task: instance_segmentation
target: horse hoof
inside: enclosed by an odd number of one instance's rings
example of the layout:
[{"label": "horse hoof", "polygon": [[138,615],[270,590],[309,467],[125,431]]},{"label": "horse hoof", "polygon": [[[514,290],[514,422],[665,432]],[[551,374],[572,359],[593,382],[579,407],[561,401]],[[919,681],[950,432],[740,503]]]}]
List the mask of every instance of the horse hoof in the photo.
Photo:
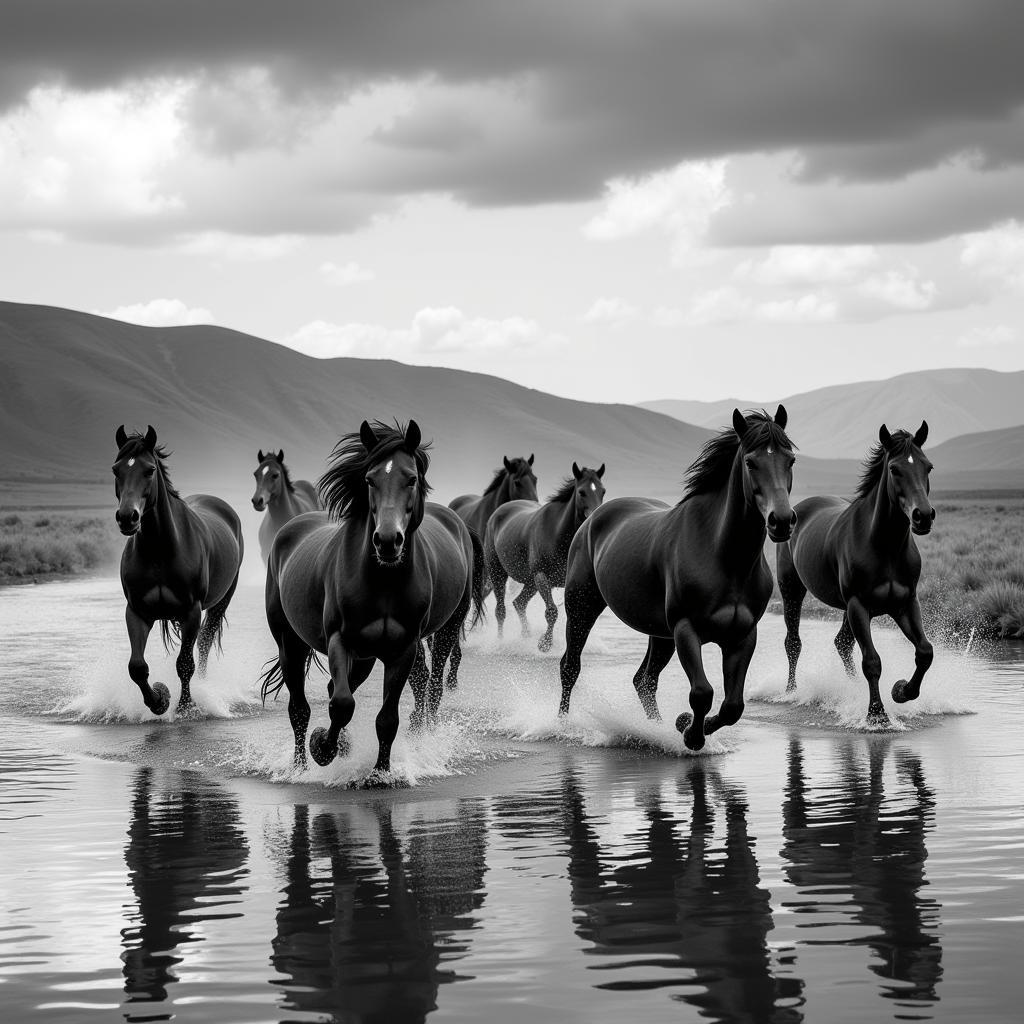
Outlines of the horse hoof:
[{"label": "horse hoof", "polygon": [[688,712],[683,712],[677,718],[675,724],[676,729],[679,733],[683,733],[690,725],[693,719],[692,714]]},{"label": "horse hoof", "polygon": [[318,727],[312,732],[309,742],[310,753],[316,763],[321,766],[328,766],[337,755],[339,749],[337,744],[332,748],[328,742],[328,730],[323,727]]},{"label": "horse hoof", "polygon": [[153,701],[149,708],[153,714],[160,716],[166,713],[169,707],[170,701],[170,693],[166,685],[157,681],[151,687],[153,697]]},{"label": "horse hoof", "polygon": [[552,639],[547,637],[542,637],[538,643],[538,650],[542,653],[547,653],[552,649],[553,643]]},{"label": "horse hoof", "polygon": [[886,712],[883,710],[880,712],[869,713],[866,719],[866,723],[869,728],[878,729],[888,729],[891,725],[891,720]]},{"label": "horse hoof", "polygon": [[910,685],[908,680],[898,680],[892,687],[891,695],[894,702],[901,704],[916,699],[919,694],[910,692]]}]

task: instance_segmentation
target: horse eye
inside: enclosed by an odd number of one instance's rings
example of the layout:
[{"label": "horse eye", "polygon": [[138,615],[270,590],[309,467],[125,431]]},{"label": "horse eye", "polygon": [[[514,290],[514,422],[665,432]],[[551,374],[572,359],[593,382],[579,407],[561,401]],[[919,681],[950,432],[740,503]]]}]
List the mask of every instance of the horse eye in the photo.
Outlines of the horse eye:
[{"label": "horse eye", "polygon": [[145,478],[150,478],[155,475],[155,468],[149,466],[144,472]]}]

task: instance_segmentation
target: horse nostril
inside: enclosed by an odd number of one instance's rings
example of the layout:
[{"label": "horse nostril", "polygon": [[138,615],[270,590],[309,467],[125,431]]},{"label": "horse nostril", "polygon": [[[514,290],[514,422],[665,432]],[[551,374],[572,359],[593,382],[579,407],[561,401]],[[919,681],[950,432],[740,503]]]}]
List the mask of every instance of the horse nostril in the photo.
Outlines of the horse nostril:
[{"label": "horse nostril", "polygon": [[937,509],[933,508],[931,510],[930,517],[933,523],[936,517],[936,510]]},{"label": "horse nostril", "polygon": [[796,510],[792,510],[790,514],[790,525],[791,529],[794,528],[797,522],[797,515],[795,511]]},{"label": "horse nostril", "polygon": [[395,549],[397,550],[401,549],[404,541],[404,537],[401,531],[397,531],[395,535],[394,544]]},{"label": "horse nostril", "polygon": [[769,528],[774,529],[777,523],[777,518],[774,511],[770,511],[767,517],[767,524]]},{"label": "horse nostril", "polygon": [[379,549],[381,544],[381,540],[380,535],[378,531],[374,531],[372,538],[372,542],[375,548]]}]

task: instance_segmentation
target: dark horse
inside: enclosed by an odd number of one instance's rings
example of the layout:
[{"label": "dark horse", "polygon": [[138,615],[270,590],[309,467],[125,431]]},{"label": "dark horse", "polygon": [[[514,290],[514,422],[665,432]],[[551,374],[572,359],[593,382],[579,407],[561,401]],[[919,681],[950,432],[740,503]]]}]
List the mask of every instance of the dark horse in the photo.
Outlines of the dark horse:
[{"label": "dark horse", "polygon": [[241,523],[233,509],[220,498],[199,493],[182,499],[171,483],[164,461],[168,453],[157,445],[157,433],[150,425],[145,436],[135,433],[129,436],[122,425],[116,430],[117,456],[113,469],[119,506],[115,516],[121,533],[129,538],[122,554],[120,576],[127,603],[126,621],[131,650],[128,672],[141,691],[145,704],[154,714],[163,714],[169,706],[170,693],[163,683],[149,684],[149,667],[144,658],[147,640],[154,623],[160,619],[165,647],[169,641],[171,623],[180,634],[180,651],[175,665],[182,687],[177,711],[187,710],[192,704],[190,683],[196,667],[192,651],[198,639],[200,677],[205,675],[210,648],[221,639],[226,610],[237,585],[243,550]]},{"label": "dark horse", "polygon": [[264,563],[268,560],[270,549],[276,534],[284,524],[298,514],[321,509],[321,504],[313,484],[305,480],[292,481],[284,461],[282,449],[275,453],[258,450],[258,467],[254,472],[256,488],[251,501],[256,512],[266,511],[259,528],[259,542]]},{"label": "dark horse", "polygon": [[603,502],[605,491],[602,481],[605,470],[604,463],[597,470],[581,468],[574,462],[572,466],[572,476],[565,479],[559,489],[542,505],[529,501],[510,501],[498,507],[489,519],[484,537],[485,577],[495,592],[498,632],[501,637],[505,616],[505,588],[509,576],[524,585],[512,604],[520,618],[523,636],[530,635],[525,608],[538,591],[544,602],[547,627],[537,646],[543,652],[551,650],[553,630],[559,614],[551,593],[553,587],[564,587],[569,546],[579,526]]},{"label": "dark horse", "polygon": [[[769,414],[733,412],[733,425],[709,440],[688,470],[686,494],[674,508],[654,499],[622,498],[605,503],[583,523],[570,545],[565,592],[567,650],[561,660],[561,714],[568,713],[571,693],[580,672],[580,656],[596,619],[607,606],[630,627],[650,636],[647,654],[632,681],[648,718],[660,719],[656,698],[658,678],[675,650],[689,680],[692,714],[682,713],[675,722],[690,750],[702,749],[706,735],[735,722],[742,716],[745,675],[756,645],[757,625],[768,604],[774,582],[763,552],[766,533],[776,544],[789,538],[795,518],[788,496],[792,486],[793,446],[786,434],[787,411],[780,405],[773,421]],[[714,694],[703,668],[700,645],[714,642],[723,650],[724,697],[718,713],[706,719]]]},{"label": "dark horse", "polygon": [[534,453],[525,459],[520,457],[511,459],[503,456],[503,466],[495,471],[493,478],[482,495],[465,494],[453,499],[449,505],[475,534],[482,539],[489,519],[496,508],[510,501],[521,500],[538,502],[537,480],[532,468],[534,461]]},{"label": "dark horse", "polygon": [[910,680],[898,680],[892,687],[892,699],[899,704],[918,698],[922,681],[933,659],[933,647],[925,636],[917,594],[922,561],[912,534],[929,534],[936,514],[928,496],[931,463],[921,450],[929,432],[925,421],[914,435],[902,429],[891,434],[883,423],[879,430],[879,443],[869,452],[854,500],[823,496],[807,498],[797,505],[798,524],[789,542],[778,548],[778,577],[787,631],[784,645],[789,659],[788,691],[796,689],[796,666],[802,647],[799,632],[801,606],[808,589],[819,600],[846,613],[834,642],[849,676],[856,674],[852,654],[855,640],[862,651],[862,668],[869,688],[868,723],[885,726],[890,722],[879,696],[881,661],[872,641],[870,622],[873,617],[888,613],[915,647],[915,670]]},{"label": "dark horse", "polygon": [[[306,766],[305,741],[310,711],[304,692],[306,671],[315,651],[328,655],[330,729],[316,728],[310,738],[310,752],[318,764],[325,765],[348,746],[342,731],[354,713],[354,691],[365,681],[377,659],[384,663],[383,705],[375,721],[380,750],[370,781],[376,784],[390,769],[390,751],[399,726],[398,703],[410,673],[416,704],[413,725],[432,720],[441,695],[441,670],[472,604],[480,610],[479,588],[473,589],[473,546],[466,526],[450,509],[426,501],[428,456],[415,420],[405,428],[364,421],[359,432],[342,436],[333,453],[334,462],[317,484],[327,512],[304,513],[283,526],[274,543],[268,564],[266,606],[268,622],[280,653],[263,677],[263,698],[287,685],[297,768]],[[434,634],[429,688],[420,640]]]}]

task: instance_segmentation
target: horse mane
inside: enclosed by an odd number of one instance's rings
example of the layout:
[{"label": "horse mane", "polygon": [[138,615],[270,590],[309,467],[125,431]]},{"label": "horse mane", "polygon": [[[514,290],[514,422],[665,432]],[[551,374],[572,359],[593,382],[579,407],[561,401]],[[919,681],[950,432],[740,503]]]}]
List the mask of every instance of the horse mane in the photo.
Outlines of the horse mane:
[{"label": "horse mane", "polygon": [[854,500],[867,496],[875,489],[882,477],[886,458],[890,454],[900,456],[910,454],[913,443],[913,434],[903,429],[892,432],[890,445],[888,449],[879,441],[874,444],[862,463],[862,473],[855,492]]},{"label": "horse mane", "polygon": [[[697,495],[717,492],[724,489],[728,481],[736,455],[741,446],[741,439],[731,424],[706,442],[697,457],[686,470],[686,488],[680,504]],[[783,430],[766,410],[745,412],[748,428],[742,444],[749,452],[773,444],[782,449],[792,451],[796,447]]]},{"label": "horse mane", "polygon": [[289,471],[284,462],[277,459],[276,455],[269,452],[263,462],[265,462],[271,459],[278,464],[282,472],[283,477],[286,490],[294,494],[295,488],[290,477]]},{"label": "horse mane", "polygon": [[139,432],[133,432],[128,438],[124,446],[120,448],[117,454],[117,461],[151,452],[156,457],[157,469],[162,485],[172,497],[180,498],[179,492],[173,485],[165,461],[172,453],[163,446],[158,444],[151,450],[146,446],[144,435]]},{"label": "horse mane", "polygon": [[[513,474],[503,465],[495,470],[492,479],[483,492],[483,496],[489,495],[497,492],[506,478],[510,478]],[[527,460],[521,457],[517,457],[509,460],[514,471],[518,471]]]},{"label": "horse mane", "polygon": [[573,498],[577,482],[574,477],[570,476],[565,478],[559,486],[557,490],[548,497],[547,501],[554,503],[566,503]]},{"label": "horse mane", "polygon": [[[339,440],[329,457],[334,461],[317,482],[316,488],[325,509],[332,518],[341,519],[366,517],[369,513],[369,497],[365,476],[370,468],[405,447],[406,427],[396,421],[393,426],[378,420],[372,422],[371,426],[379,441],[371,452],[366,451],[359,432],[345,434]],[[429,466],[428,443],[422,444],[412,453],[417,467],[421,495],[424,500],[431,488],[425,478]]]}]

